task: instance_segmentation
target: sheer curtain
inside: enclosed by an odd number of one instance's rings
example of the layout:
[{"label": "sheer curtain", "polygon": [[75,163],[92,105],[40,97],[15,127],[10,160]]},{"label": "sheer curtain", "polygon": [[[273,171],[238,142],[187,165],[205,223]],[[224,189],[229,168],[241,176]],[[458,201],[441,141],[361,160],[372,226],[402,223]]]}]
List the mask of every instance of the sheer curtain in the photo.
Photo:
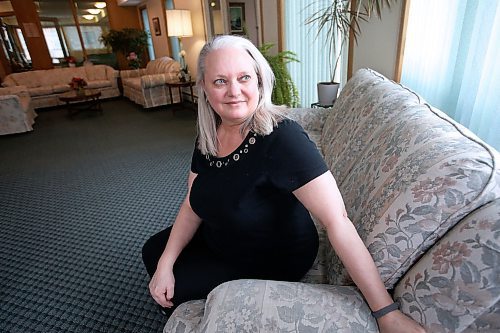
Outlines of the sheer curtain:
[{"label": "sheer curtain", "polygon": [[[299,92],[301,107],[308,107],[313,103],[318,102],[317,89],[317,83],[323,81],[330,81],[330,73],[328,48],[324,43],[326,32],[323,31],[316,39],[317,29],[317,25],[305,25],[306,19],[319,10],[325,8],[332,0],[319,0],[315,1],[307,0],[284,1],[285,7],[285,49],[296,53],[300,63],[293,62],[288,64],[288,68],[291,76],[295,83]],[[338,75],[342,72],[340,82],[345,82],[345,70],[338,69]],[[341,67],[346,68],[346,64],[343,63]]]},{"label": "sheer curtain", "polygon": [[423,96],[430,104],[434,105],[462,124],[495,148],[500,151],[500,0],[457,0],[441,1],[411,0],[401,82]]}]

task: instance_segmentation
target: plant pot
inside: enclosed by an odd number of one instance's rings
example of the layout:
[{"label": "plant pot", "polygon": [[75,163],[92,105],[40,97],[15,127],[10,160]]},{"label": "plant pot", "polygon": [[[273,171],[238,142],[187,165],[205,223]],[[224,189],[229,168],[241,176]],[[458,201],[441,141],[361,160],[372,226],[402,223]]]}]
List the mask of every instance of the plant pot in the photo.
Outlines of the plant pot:
[{"label": "plant pot", "polygon": [[339,83],[335,82],[321,82],[317,84],[317,86],[319,105],[324,106],[329,106],[333,105],[337,97],[339,87]]}]

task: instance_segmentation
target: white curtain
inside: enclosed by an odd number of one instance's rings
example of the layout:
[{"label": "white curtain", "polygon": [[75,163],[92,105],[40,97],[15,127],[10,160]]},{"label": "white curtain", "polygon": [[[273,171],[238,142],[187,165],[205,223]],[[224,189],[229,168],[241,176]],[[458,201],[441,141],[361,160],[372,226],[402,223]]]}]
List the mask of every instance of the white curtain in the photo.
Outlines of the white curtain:
[{"label": "white curtain", "polygon": [[[296,53],[300,63],[291,62],[288,66],[291,76],[298,89],[300,98],[300,103],[302,107],[308,107],[313,103],[318,102],[317,89],[317,83],[323,81],[330,81],[330,72],[328,48],[324,43],[326,33],[322,32],[316,39],[317,29],[317,24],[311,25],[305,25],[306,20],[314,13],[330,4],[331,0],[320,0],[316,1],[308,0],[295,0],[291,1],[285,1],[285,49]],[[346,78],[339,76],[341,72],[343,76],[346,70],[344,70],[338,69],[336,78],[340,78],[340,82],[344,82]],[[341,60],[342,66],[338,66],[345,69],[346,65]]]},{"label": "white curtain", "polygon": [[489,144],[500,151],[500,0],[453,0],[443,1],[411,0],[401,82],[419,93],[431,104],[437,107],[468,128]]}]

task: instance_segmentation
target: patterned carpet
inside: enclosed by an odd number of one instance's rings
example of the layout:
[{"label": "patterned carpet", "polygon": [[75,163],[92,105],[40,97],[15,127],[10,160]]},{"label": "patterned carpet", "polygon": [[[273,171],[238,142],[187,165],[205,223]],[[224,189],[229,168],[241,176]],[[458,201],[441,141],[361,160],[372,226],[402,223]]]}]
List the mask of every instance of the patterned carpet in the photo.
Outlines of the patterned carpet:
[{"label": "patterned carpet", "polygon": [[143,267],[140,253],[142,245],[148,237],[171,223],[185,194],[185,179],[189,166],[195,134],[195,116],[193,110],[178,110],[174,116],[171,112],[160,109],[145,111],[126,100],[117,99],[103,103],[104,115],[82,113],[69,120],[64,109],[55,109],[39,112],[34,132],[0,137],[0,332],[101,332],[161,332],[166,320],[159,312],[147,289],[149,279]]}]

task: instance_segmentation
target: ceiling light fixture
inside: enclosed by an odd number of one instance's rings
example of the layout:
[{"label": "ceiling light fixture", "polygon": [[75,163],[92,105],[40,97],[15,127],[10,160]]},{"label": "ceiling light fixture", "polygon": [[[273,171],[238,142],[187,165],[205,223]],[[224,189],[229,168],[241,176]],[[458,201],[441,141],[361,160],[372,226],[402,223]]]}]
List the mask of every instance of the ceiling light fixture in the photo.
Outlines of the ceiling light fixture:
[{"label": "ceiling light fixture", "polygon": [[93,5],[97,8],[102,9],[106,7],[106,3],[104,2],[97,2]]},{"label": "ceiling light fixture", "polygon": [[90,8],[92,9],[88,9],[87,12],[89,12],[91,14],[95,15],[100,14],[101,10],[96,8]]},{"label": "ceiling light fixture", "polygon": [[95,16],[90,14],[85,14],[87,15],[82,15],[83,19],[84,17],[85,19],[91,21],[89,20],[94,20]]}]

